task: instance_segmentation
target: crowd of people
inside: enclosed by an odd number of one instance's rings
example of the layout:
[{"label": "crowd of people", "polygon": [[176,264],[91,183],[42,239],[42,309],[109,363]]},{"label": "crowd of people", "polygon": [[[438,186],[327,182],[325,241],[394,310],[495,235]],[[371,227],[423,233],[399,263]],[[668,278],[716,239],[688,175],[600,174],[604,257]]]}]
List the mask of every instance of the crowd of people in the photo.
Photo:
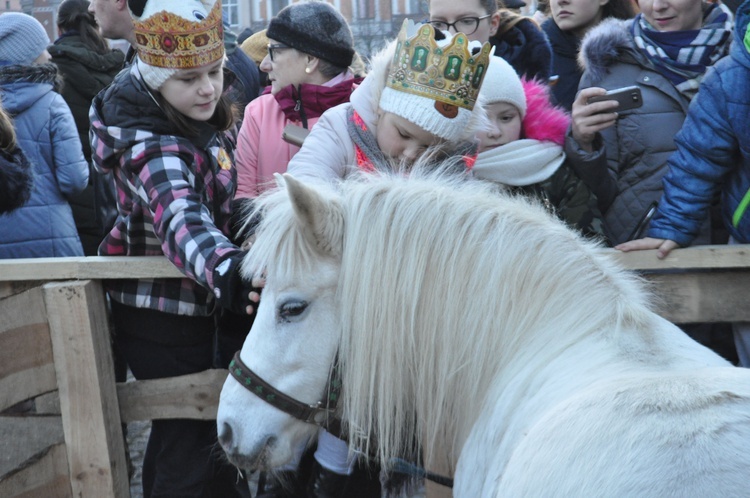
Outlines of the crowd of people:
[{"label": "crowd of people", "polygon": [[[416,162],[438,165],[471,181],[487,181],[540,203],[576,231],[623,251],[655,249],[663,259],[673,249],[693,244],[750,243],[750,139],[747,117],[750,104],[750,0],[740,4],[695,0],[549,0],[533,18],[498,0],[428,0],[427,20],[405,22],[397,38],[364,62],[355,49],[357,43],[344,16],[327,1],[304,0],[281,9],[263,31],[234,34],[223,16],[221,0],[64,0],[58,8],[55,40],[33,16],[16,12],[0,16],[0,258],[166,255],[185,278],[107,281],[118,381],[124,381],[127,367],[136,379],[162,378],[227,367],[249,330],[262,293],[263,279],[245,281],[240,268],[253,232],[253,220],[243,221],[257,196],[274,187],[273,174],[287,172],[306,181],[335,182],[350,176],[396,169],[406,171]],[[143,496],[251,496],[247,480],[217,454],[215,423],[195,420],[154,420],[143,463]],[[352,457],[346,442],[322,430],[313,450],[301,446],[290,465],[260,479],[257,496],[380,496],[381,480]],[[738,365],[750,368],[750,323],[733,326]],[[607,93],[625,88],[638,102],[616,101]],[[127,40],[127,54],[109,47],[108,39]]]}]

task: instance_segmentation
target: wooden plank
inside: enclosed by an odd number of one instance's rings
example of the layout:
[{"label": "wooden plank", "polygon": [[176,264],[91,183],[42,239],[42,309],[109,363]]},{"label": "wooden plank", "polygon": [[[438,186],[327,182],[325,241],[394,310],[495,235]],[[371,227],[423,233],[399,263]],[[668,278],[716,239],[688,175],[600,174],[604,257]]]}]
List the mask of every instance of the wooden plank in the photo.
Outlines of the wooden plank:
[{"label": "wooden plank", "polygon": [[[12,415],[14,416],[0,416],[0,457],[0,482],[18,470],[32,464],[53,445],[64,444],[64,439],[61,416]],[[67,464],[64,472],[67,477]],[[0,496],[9,496],[1,492]]]},{"label": "wooden plank", "polygon": [[134,421],[173,418],[183,418],[207,420],[214,420],[216,417],[220,392],[229,372],[225,369],[212,369],[202,372],[176,377],[121,383],[117,385],[121,420],[126,423]]},{"label": "wooden plank", "polygon": [[644,276],[652,283],[655,296],[659,299],[657,312],[674,323],[723,322],[750,321],[750,296],[747,291],[750,287],[750,271],[736,271],[719,272],[665,273],[648,274]]},{"label": "wooden plank", "polygon": [[31,259],[0,260],[0,280],[8,282],[13,281],[35,280],[92,279],[149,278],[184,278],[183,274],[163,256],[133,257],[98,257],[35,258]]},{"label": "wooden plank", "polygon": [[[2,281],[0,284],[0,299],[2,299],[28,290],[34,287],[40,287],[45,282],[35,281],[20,281],[10,282]],[[3,277],[0,273],[0,279]]]},{"label": "wooden plank", "polygon": [[[44,281],[68,279],[109,279],[132,278],[180,278],[184,276],[164,256],[124,257],[97,257],[44,258],[28,259],[0,260],[0,278],[3,282],[26,281]],[[637,270],[669,270],[677,268],[690,269],[722,269],[750,267],[750,245],[721,245],[719,246],[701,246],[675,250],[664,260],[657,259],[655,250],[623,253],[614,249],[602,249],[601,252],[610,255],[627,268]]]},{"label": "wooden plank", "polygon": [[639,251],[625,253],[612,249],[603,249],[604,252],[612,254],[614,258],[627,268],[637,270],[703,269],[719,269],[746,268],[750,267],[750,245],[717,245],[713,246],[698,246],[673,250],[668,257],[662,260],[656,257],[657,250]]},{"label": "wooden plank", "polygon": [[[26,281],[36,284],[45,281],[67,279],[110,279],[133,278],[179,278],[184,276],[165,258],[158,255],[148,257],[82,257],[0,260],[0,290],[7,288],[6,296],[26,289],[21,282]],[[602,249],[601,252],[612,257],[626,268],[636,270],[716,269],[750,268],[750,245],[733,245],[731,246],[703,246],[674,250],[667,259],[661,260],[657,258],[655,250],[625,253],[612,249]]]},{"label": "wooden plank", "polygon": [[73,495],[83,497],[129,497],[129,488],[124,447],[117,401],[106,304],[100,282],[81,281],[54,283],[44,285],[44,295],[48,315],[60,397],[60,403]]},{"label": "wooden plank", "polygon": [[34,461],[29,463],[14,473],[0,479],[0,496],[18,498],[68,498],[73,496],[68,473],[68,466],[65,448],[63,444],[58,444],[49,448],[37,456]]},{"label": "wooden plank", "polygon": [[0,411],[19,402],[56,389],[56,380],[50,338],[41,286],[0,300],[0,315],[3,319],[0,325]]},{"label": "wooden plank", "polygon": [[36,413],[42,415],[60,415],[60,405],[59,392],[55,390],[37,397],[34,399],[35,403]]}]

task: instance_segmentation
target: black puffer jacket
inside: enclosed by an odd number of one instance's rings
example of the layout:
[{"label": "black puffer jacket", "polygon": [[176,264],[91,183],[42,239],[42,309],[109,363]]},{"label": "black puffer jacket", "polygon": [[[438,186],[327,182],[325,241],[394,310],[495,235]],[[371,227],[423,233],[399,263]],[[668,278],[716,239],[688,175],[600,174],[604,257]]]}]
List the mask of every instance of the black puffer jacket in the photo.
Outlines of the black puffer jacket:
[{"label": "black puffer jacket", "polygon": [[[124,65],[125,56],[120,50],[112,50],[105,54],[99,54],[85,45],[78,33],[68,32],[59,38],[48,49],[63,81],[61,93],[72,112],[86,160],[91,166],[91,150],[89,138],[89,112],[92,100],[99,92],[109,84]],[[69,198],[78,232],[86,255],[96,255],[99,244],[111,226],[116,216],[113,178],[109,175],[103,176],[90,168],[89,185],[82,193]]]},{"label": "black puffer jacket", "polygon": [[91,153],[88,135],[89,125],[89,111],[93,98],[105,87],[110,84],[114,77],[123,68],[125,57],[120,50],[112,50],[105,54],[98,54],[86,46],[79,35],[71,32],[60,37],[48,49],[54,64],[58,67],[58,71],[63,81],[61,93],[72,112],[78,129],[86,159],[90,161]]}]

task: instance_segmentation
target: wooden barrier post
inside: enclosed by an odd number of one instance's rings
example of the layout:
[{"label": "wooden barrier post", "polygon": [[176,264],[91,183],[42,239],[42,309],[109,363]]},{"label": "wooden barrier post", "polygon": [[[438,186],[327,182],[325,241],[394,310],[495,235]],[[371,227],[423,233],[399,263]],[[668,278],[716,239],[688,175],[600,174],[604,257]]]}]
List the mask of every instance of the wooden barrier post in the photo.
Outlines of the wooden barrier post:
[{"label": "wooden barrier post", "polygon": [[44,285],[44,297],[47,310],[60,399],[60,405],[73,495],[84,497],[130,497],[123,438],[121,428],[105,299],[100,282],[86,281],[52,283]]}]

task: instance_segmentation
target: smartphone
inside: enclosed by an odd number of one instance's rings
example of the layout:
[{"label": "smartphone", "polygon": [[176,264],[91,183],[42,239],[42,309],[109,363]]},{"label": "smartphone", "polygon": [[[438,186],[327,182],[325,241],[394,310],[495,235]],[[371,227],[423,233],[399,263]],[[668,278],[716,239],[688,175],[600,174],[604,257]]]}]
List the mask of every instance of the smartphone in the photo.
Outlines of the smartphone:
[{"label": "smartphone", "polygon": [[641,107],[643,103],[641,89],[637,86],[629,86],[608,91],[603,95],[591,97],[587,100],[587,104],[610,100],[615,100],[619,102],[619,107],[613,110],[613,112],[620,112]]},{"label": "smartphone", "polygon": [[284,129],[282,135],[282,139],[287,142],[293,145],[299,146],[301,147],[306,137],[309,133],[309,130],[300,126],[292,124],[288,124]]}]

